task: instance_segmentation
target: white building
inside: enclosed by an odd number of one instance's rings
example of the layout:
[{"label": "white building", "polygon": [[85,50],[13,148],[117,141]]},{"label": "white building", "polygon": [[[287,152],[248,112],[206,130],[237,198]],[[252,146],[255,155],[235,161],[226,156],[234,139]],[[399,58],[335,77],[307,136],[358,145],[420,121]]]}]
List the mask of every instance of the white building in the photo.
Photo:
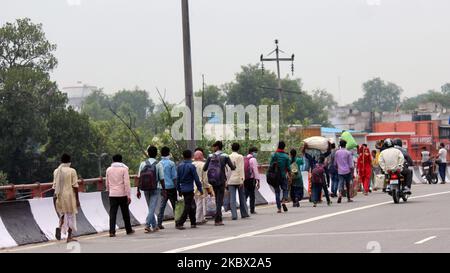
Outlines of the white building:
[{"label": "white building", "polygon": [[97,89],[97,87],[88,85],[81,82],[77,82],[77,84],[73,86],[65,87],[62,88],[64,93],[68,94],[68,105],[72,106],[76,111],[80,112],[83,103],[85,98],[90,95],[93,91]]}]

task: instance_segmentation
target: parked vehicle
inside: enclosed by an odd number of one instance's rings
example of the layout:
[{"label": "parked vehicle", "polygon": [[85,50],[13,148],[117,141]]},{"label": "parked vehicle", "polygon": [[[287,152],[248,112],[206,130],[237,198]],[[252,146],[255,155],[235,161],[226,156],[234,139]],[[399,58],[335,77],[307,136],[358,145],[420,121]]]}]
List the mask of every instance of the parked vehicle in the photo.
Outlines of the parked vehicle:
[{"label": "parked vehicle", "polygon": [[438,182],[438,177],[436,165],[437,167],[437,165],[434,158],[426,162],[425,162],[422,164],[423,172],[422,176],[427,180],[428,184],[437,184]]}]

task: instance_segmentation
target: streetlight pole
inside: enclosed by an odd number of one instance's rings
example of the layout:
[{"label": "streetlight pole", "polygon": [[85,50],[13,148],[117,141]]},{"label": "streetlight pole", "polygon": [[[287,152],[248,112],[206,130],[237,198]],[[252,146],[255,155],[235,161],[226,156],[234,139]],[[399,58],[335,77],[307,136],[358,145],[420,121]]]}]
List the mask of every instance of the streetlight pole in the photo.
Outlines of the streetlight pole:
[{"label": "streetlight pole", "polygon": [[194,138],[194,130],[195,132],[194,123],[194,118],[193,95],[193,87],[192,70],[191,49],[190,36],[189,15],[189,11],[188,0],[181,0],[182,6],[182,16],[183,38],[184,66],[185,90],[185,101],[186,105],[190,110],[190,140],[188,140],[188,148],[191,150],[195,150],[196,142]]},{"label": "streetlight pole", "polygon": [[97,157],[98,164],[99,176],[100,177],[102,177],[102,167],[101,162],[102,164],[102,158],[108,155],[107,153],[95,154],[97,153],[89,153],[89,155],[93,155],[93,156]]}]

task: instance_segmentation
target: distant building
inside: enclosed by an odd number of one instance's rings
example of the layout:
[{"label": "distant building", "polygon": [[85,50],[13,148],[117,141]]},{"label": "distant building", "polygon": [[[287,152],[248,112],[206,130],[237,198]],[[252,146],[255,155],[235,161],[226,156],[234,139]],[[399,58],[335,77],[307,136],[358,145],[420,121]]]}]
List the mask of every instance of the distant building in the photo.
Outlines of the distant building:
[{"label": "distant building", "polygon": [[289,134],[295,134],[301,138],[303,139],[315,136],[321,136],[321,125],[318,125],[314,124],[312,125],[307,126],[299,125],[289,125],[288,130]]},{"label": "distant building", "polygon": [[68,94],[68,105],[73,107],[76,111],[80,112],[84,101],[86,97],[90,95],[93,91],[97,89],[97,87],[88,85],[81,82],[77,82],[77,84],[73,86],[65,87],[62,88],[64,93]]},{"label": "distant building", "polygon": [[381,113],[377,112],[373,113],[369,112],[360,112],[356,109],[350,106],[338,107],[329,110],[329,122],[335,127],[346,130],[352,130],[370,132],[376,132],[375,127],[375,123],[386,122],[400,122],[423,121],[431,121],[429,120],[437,121],[442,125],[448,125],[450,122],[450,109],[443,108],[441,104],[433,103],[424,103],[419,105],[416,111],[406,112],[401,111],[393,112],[383,112]]},{"label": "distant building", "polygon": [[434,156],[436,155],[439,148],[439,143],[444,143],[448,149],[450,146],[450,126],[445,124],[440,120],[432,120],[430,115],[413,115],[413,118],[409,121],[385,122],[377,122],[374,127],[374,133],[367,134],[367,140],[370,147],[374,147],[376,141],[388,138],[397,138],[402,139],[404,147],[407,148],[413,160],[420,160],[420,153],[422,148],[425,147]]},{"label": "distant building", "polygon": [[[234,131],[235,125],[233,124],[226,124],[226,123],[219,115],[215,113],[211,113],[211,115],[206,119],[208,119],[204,126],[203,136],[207,139],[213,140],[220,140],[233,139],[234,137]],[[245,129],[245,124],[236,124],[236,126],[243,126]]]},{"label": "distant building", "polygon": [[330,109],[328,114],[330,123],[334,126],[341,129],[346,130],[364,131],[368,132],[372,131],[372,125],[375,119],[379,119],[381,115],[378,113],[360,112],[355,108],[348,106],[344,106],[342,107],[337,107]]}]

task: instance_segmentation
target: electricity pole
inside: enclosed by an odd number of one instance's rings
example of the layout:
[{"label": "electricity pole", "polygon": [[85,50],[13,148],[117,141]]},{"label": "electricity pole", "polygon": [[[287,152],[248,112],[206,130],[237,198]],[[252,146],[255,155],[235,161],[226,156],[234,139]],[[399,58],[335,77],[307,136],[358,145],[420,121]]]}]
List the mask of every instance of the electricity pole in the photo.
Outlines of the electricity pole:
[{"label": "electricity pole", "polygon": [[275,42],[276,48],[271,52],[267,55],[269,56],[274,53],[275,53],[275,58],[264,58],[263,54],[261,54],[260,59],[262,63],[262,69],[264,72],[264,61],[275,61],[277,65],[278,89],[279,97],[280,119],[282,124],[283,122],[283,105],[282,107],[283,100],[283,96],[282,92],[283,92],[281,84],[281,82],[280,61],[288,61],[292,62],[291,65],[291,71],[293,75],[294,69],[294,54],[289,58],[280,58],[279,56],[279,52],[284,53],[283,51],[279,49],[278,44],[278,39],[276,39]]},{"label": "electricity pole", "polygon": [[203,73],[202,75],[202,112],[204,108],[205,103],[204,105],[204,100],[205,84],[205,78]]},{"label": "electricity pole", "polygon": [[185,89],[185,101],[186,105],[190,110],[191,114],[190,127],[190,139],[187,144],[188,148],[192,151],[195,149],[196,143],[194,136],[194,130],[195,132],[194,123],[194,118],[193,95],[193,89],[192,68],[191,51],[190,34],[189,17],[189,13],[188,0],[181,0],[182,8],[182,16],[183,38],[184,67]]}]

